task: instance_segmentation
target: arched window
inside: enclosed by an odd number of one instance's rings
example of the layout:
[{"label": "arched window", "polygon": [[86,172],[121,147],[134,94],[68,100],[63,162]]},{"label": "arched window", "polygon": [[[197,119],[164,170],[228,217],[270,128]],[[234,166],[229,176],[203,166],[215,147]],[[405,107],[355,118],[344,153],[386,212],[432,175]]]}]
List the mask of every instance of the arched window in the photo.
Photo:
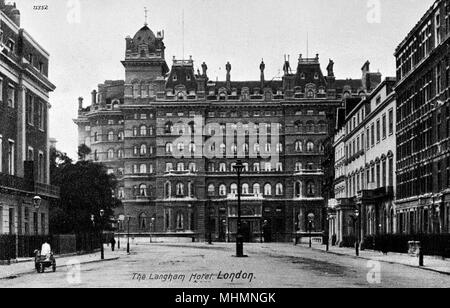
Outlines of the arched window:
[{"label": "arched window", "polygon": [[295,151],[298,152],[302,152],[303,150],[303,145],[301,141],[296,141],[295,144]]},{"label": "arched window", "polygon": [[119,149],[117,153],[118,158],[120,159],[124,157],[124,151],[121,149]]},{"label": "arched window", "polygon": [[315,182],[308,182],[307,187],[307,194],[311,196],[316,194],[316,187],[314,183]]},{"label": "arched window", "polygon": [[219,171],[222,172],[226,172],[227,170],[227,168],[226,163],[220,163],[219,167]]},{"label": "arched window", "polygon": [[253,167],[253,171],[256,172],[260,172],[260,164],[258,163],[254,163]]},{"label": "arched window", "polygon": [[243,171],[244,172],[248,172],[249,170],[249,164],[247,163],[243,163],[243,168],[244,166]]},{"label": "arched window", "polygon": [[109,132],[108,133],[108,141],[110,142],[114,141],[114,133],[115,132],[111,131]]},{"label": "arched window", "polygon": [[173,151],[173,144],[171,143],[167,143],[166,146],[166,153],[171,154]]},{"label": "arched window", "polygon": [[184,143],[181,142],[177,144],[177,148],[179,152],[183,152],[184,150]]},{"label": "arched window", "polygon": [[145,164],[141,164],[140,167],[140,174],[146,174],[147,172],[147,165]]},{"label": "arched window", "polygon": [[165,133],[167,134],[171,134],[173,131],[173,123],[171,122],[167,122],[165,125]]},{"label": "arched window", "polygon": [[133,127],[133,135],[134,137],[138,136],[138,128],[137,127]]},{"label": "arched window", "polygon": [[139,195],[142,197],[146,197],[147,195],[147,186],[145,184],[141,184],[139,187]]},{"label": "arched window", "polygon": [[191,154],[195,154],[196,150],[196,146],[195,143],[190,143],[189,146],[189,151]]},{"label": "arched window", "polygon": [[96,133],[98,132],[94,133],[94,141],[97,142],[98,142],[98,133]]},{"label": "arched window", "polygon": [[277,149],[277,153],[282,153],[283,151],[283,144],[282,143],[278,143],[277,146],[276,151]]},{"label": "arched window", "polygon": [[298,172],[302,171],[303,169],[302,163],[300,162],[296,162],[295,165],[295,171]]},{"label": "arched window", "polygon": [[308,121],[306,124],[306,128],[307,132],[314,132],[314,128],[315,124],[313,121]]},{"label": "arched window", "polygon": [[245,154],[248,154],[249,152],[249,146],[246,142],[243,146],[243,150]]},{"label": "arched window", "polygon": [[259,154],[260,152],[260,145],[257,143],[255,143],[254,146],[254,152],[255,154]]},{"label": "arched window", "polygon": [[114,151],[115,150],[112,149],[108,150],[108,154],[107,155],[108,159],[110,159],[110,160],[114,158]]},{"label": "arched window", "polygon": [[124,132],[122,131],[121,130],[118,134],[118,141],[123,141],[124,139]]},{"label": "arched window", "polygon": [[314,150],[314,143],[310,141],[307,143],[307,152],[313,152]]},{"label": "arched window", "polygon": [[226,145],[225,144],[221,144],[220,147],[220,152],[221,154],[225,154],[226,152]]},{"label": "arched window", "polygon": [[166,182],[164,186],[164,192],[165,198],[170,198],[171,196],[171,186],[170,182]]},{"label": "arched window", "polygon": [[261,194],[260,184],[256,183],[253,186],[253,193],[256,197],[257,196]]},{"label": "arched window", "polygon": [[298,121],[294,123],[295,127],[295,131],[297,132],[301,132],[302,130],[303,125],[302,122]]},{"label": "arched window", "polygon": [[182,183],[178,183],[176,186],[176,195],[179,196],[184,196],[184,184]]},{"label": "arched window", "polygon": [[265,146],[265,151],[266,153],[270,153],[271,151],[271,144],[270,143],[266,143]]},{"label": "arched window", "polygon": [[242,194],[245,195],[249,195],[249,185],[245,183],[245,184],[242,185]]},{"label": "arched window", "polygon": [[210,196],[214,196],[215,194],[215,188],[214,184],[210,184],[208,187],[208,195]]},{"label": "arched window", "polygon": [[234,143],[231,147],[231,151],[233,154],[237,154],[237,145],[235,144]]},{"label": "arched window", "polygon": [[264,194],[265,196],[269,196],[272,195],[272,186],[270,184],[266,184],[264,187]]},{"label": "arched window", "polygon": [[226,196],[227,194],[227,189],[225,185],[223,183],[221,186],[220,184],[219,191],[219,195],[222,196]]},{"label": "arched window", "polygon": [[178,164],[177,162],[177,171],[180,172],[185,171],[184,163],[183,162],[179,162]]},{"label": "arched window", "polygon": [[190,163],[189,166],[189,171],[193,173],[197,171],[196,164],[197,163]]},{"label": "arched window", "polygon": [[237,195],[238,193],[238,188],[237,184],[233,183],[232,185],[231,183],[230,190],[231,194],[233,195]]},{"label": "arched window", "polygon": [[147,134],[147,127],[144,125],[143,124],[140,128],[140,136],[146,136]]},{"label": "arched window", "polygon": [[295,197],[298,198],[302,197],[303,195],[302,187],[302,183],[299,181],[297,181],[296,180],[294,189],[295,193]]},{"label": "arched window", "polygon": [[279,196],[283,195],[283,184],[279,183],[276,186],[276,195]]},{"label": "arched window", "polygon": [[147,153],[147,147],[144,143],[142,146],[141,144],[140,151],[140,155],[146,155]]},{"label": "arched window", "polygon": [[314,98],[314,91],[312,90],[308,90],[307,94],[307,98]]},{"label": "arched window", "polygon": [[184,215],[180,212],[177,213],[177,218],[176,223],[178,231],[179,230],[183,230],[184,228]]},{"label": "arched window", "polygon": [[140,230],[145,231],[147,227],[147,217],[145,213],[143,213],[139,215],[139,226]]}]

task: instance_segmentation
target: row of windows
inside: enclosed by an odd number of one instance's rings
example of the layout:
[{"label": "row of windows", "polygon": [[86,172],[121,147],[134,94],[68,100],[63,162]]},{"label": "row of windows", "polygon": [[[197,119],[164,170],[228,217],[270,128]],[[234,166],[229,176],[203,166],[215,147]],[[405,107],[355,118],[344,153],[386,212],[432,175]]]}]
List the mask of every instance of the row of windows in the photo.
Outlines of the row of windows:
[{"label": "row of windows", "polygon": [[[259,163],[254,163],[252,166],[252,171],[255,172],[265,171],[268,172],[273,171],[282,172],[283,170],[283,163],[279,162],[273,165],[271,162],[263,162]],[[235,163],[230,164],[224,163],[220,163],[217,165],[214,163],[209,163],[208,166],[208,172],[236,172],[235,168],[234,170]],[[250,171],[249,164],[247,163],[243,163],[243,168],[242,172],[248,172]]]},{"label": "row of windows", "polygon": [[[242,195],[247,196],[251,195],[254,196],[261,196],[261,185],[258,183],[253,184],[251,191],[250,189],[250,185],[246,183],[242,184],[241,193]],[[275,185],[275,192],[273,189],[271,184],[265,184],[263,188],[263,196],[271,196],[275,193],[276,196],[282,196],[284,192],[283,191],[283,184],[279,183]],[[218,191],[216,191],[216,187],[213,183],[208,186],[208,196],[213,197],[217,195],[223,197],[227,196],[227,185],[223,184],[219,186]],[[236,196],[238,193],[238,185],[234,183],[230,185],[230,194]]]},{"label": "row of windows", "polygon": [[[172,154],[174,150],[173,144],[169,142],[165,145],[166,154]],[[253,146],[253,154],[257,154],[261,153],[261,145],[256,142]],[[197,148],[195,143],[190,143],[188,146],[188,151],[191,153],[195,153]],[[242,153],[249,154],[250,150],[249,144],[246,143],[242,145]],[[229,149],[231,151],[228,153],[238,154],[238,147],[236,144],[232,144]],[[185,143],[178,143],[176,147],[178,152],[184,152],[185,148]],[[270,143],[266,143],[263,148],[266,153],[270,153],[272,150],[272,146]],[[227,151],[227,148],[225,144],[220,144],[219,149],[220,153],[224,155]],[[276,153],[283,153],[283,146],[281,142],[276,145]],[[209,146],[209,151],[214,152],[216,151],[216,147],[215,142]]]},{"label": "row of windows", "polygon": [[[346,186],[349,196],[356,196],[360,190],[377,188],[384,187],[389,187],[394,185],[394,161],[393,157],[388,157],[390,158],[384,160],[378,161],[369,167],[364,170],[364,169],[359,170],[355,173],[348,176],[346,180]],[[375,185],[375,187],[370,187],[371,184]]]}]

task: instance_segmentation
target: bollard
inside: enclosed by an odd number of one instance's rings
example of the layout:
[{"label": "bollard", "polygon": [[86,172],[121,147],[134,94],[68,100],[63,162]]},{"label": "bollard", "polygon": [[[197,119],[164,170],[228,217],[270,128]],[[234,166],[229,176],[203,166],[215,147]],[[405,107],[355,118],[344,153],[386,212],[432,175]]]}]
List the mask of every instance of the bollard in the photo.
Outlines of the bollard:
[{"label": "bollard", "polygon": [[420,246],[419,251],[419,266],[422,267],[424,266],[424,257],[423,250]]}]

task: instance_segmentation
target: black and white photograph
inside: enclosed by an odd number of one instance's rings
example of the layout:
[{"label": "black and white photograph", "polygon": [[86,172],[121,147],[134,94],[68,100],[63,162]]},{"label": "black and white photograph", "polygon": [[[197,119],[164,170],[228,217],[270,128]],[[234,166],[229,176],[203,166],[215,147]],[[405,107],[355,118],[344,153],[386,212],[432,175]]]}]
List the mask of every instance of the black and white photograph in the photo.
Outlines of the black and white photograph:
[{"label": "black and white photograph", "polygon": [[4,0],[0,0],[0,288],[112,288],[153,289],[170,304],[194,304],[200,307],[221,304],[275,304],[287,299],[282,290],[324,288],[450,288],[450,0]]}]

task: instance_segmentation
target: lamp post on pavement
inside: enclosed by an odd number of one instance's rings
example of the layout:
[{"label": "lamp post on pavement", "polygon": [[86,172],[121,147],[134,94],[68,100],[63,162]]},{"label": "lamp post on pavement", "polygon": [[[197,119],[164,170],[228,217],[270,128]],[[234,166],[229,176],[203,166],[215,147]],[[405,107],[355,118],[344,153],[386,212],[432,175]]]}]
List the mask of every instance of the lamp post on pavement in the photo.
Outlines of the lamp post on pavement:
[{"label": "lamp post on pavement", "polygon": [[238,197],[238,212],[237,225],[236,246],[236,257],[240,258],[245,257],[246,257],[243,252],[243,238],[242,231],[241,210],[241,173],[244,168],[244,166],[241,160],[238,160],[236,164],[232,167],[236,170],[237,175]]},{"label": "lamp post on pavement", "polygon": [[101,260],[104,260],[104,242],[103,238],[104,220],[104,216],[105,212],[102,208],[100,211],[100,235],[101,253]]},{"label": "lamp post on pavement", "polygon": [[310,213],[308,216],[308,221],[309,237],[309,248],[312,248],[312,228],[315,216],[313,213]]},{"label": "lamp post on pavement", "polygon": [[152,243],[152,233],[154,230],[154,224],[156,219],[153,217],[151,218],[150,229],[150,243]]},{"label": "lamp post on pavement", "polygon": [[127,217],[128,221],[128,225],[127,240],[127,254],[130,254],[130,224],[131,216],[129,216]]},{"label": "lamp post on pavement", "polygon": [[354,217],[355,225],[356,236],[355,239],[355,252],[356,256],[359,256],[359,226],[358,222],[360,214],[360,213],[357,207],[354,213],[355,219]]}]

